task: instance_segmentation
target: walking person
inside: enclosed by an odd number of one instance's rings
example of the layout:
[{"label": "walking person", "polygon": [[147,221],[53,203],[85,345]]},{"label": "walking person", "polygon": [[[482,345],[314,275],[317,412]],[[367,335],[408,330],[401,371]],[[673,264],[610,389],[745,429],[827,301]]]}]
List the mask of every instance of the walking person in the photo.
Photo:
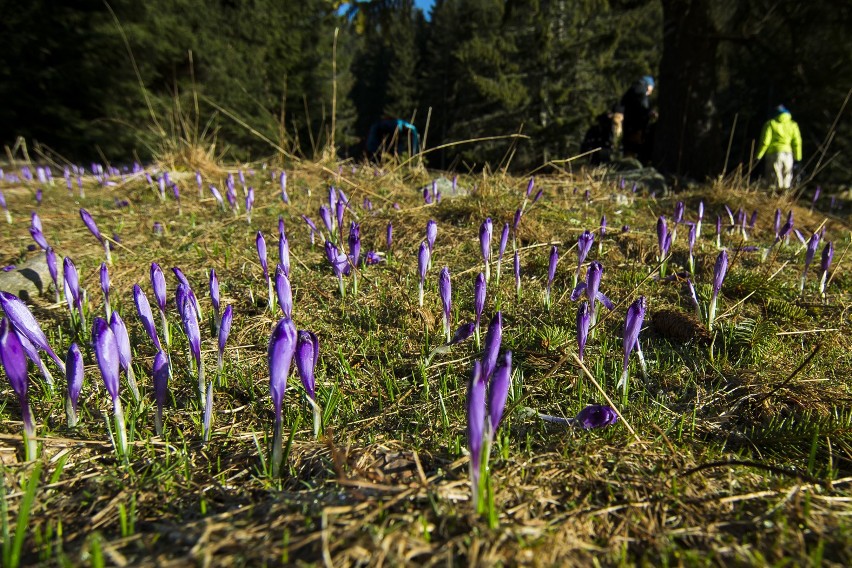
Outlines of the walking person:
[{"label": "walking person", "polygon": [[621,98],[620,105],[624,108],[623,137],[624,157],[635,157],[645,164],[649,161],[652,148],[652,122],[656,119],[657,113],[651,107],[649,98],[656,86],[652,76],[643,76],[630,87]]},{"label": "walking person", "polygon": [[581,147],[581,153],[589,152],[589,164],[596,166],[610,163],[620,157],[620,143],[622,136],[622,131],[624,115],[624,108],[619,104],[615,104],[607,111],[597,116],[594,123],[585,134]]},{"label": "walking person", "polygon": [[758,161],[765,156],[766,177],[775,183],[775,188],[783,190],[791,188],[794,170],[802,158],[802,140],[800,130],[797,123],[793,119],[788,109],[783,105],[778,105],[773,111],[773,117],[764,124],[757,156]]}]

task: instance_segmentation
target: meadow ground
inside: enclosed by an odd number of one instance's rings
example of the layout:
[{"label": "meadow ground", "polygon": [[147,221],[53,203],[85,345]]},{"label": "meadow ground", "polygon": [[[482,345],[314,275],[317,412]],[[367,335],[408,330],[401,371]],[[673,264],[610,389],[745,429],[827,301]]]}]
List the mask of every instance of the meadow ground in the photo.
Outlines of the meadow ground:
[{"label": "meadow ground", "polygon": [[[493,259],[482,325],[499,310],[504,318],[503,349],[512,350],[514,373],[505,417],[493,445],[487,513],[474,514],[468,472],[466,397],[473,360],[481,356],[473,338],[433,354],[444,341],[438,270],[449,267],[453,289],[452,328],[473,320],[473,281],[483,267],[478,228],[488,216],[494,221],[494,256],[503,226],[524,201],[528,179],[492,174],[459,178],[468,195],[426,205],[421,190],[436,174],[420,170],[304,164],[287,168],[289,204],[282,203],[275,168],[243,169],[257,196],[250,224],[245,214],[242,185],[236,182],[240,214],[220,210],[207,188],[211,182],[224,193],[225,169],[206,171],[200,200],[193,172],[171,172],[183,198],[162,200],[140,174],[105,186],[87,176],[84,199],[57,177],[53,185],[1,182],[13,221],[0,224],[3,264],[18,264],[43,252],[30,250],[30,211],[38,211],[46,238],[60,257],[73,257],[88,295],[89,319],[104,312],[98,273],[104,250],[81,222],[79,207],[89,210],[104,234],[118,236],[110,269],[112,306],[128,324],[142,399],[138,404],[122,386],[132,454],[126,464],[115,455],[107,426],[112,407],[86,334],[72,325],[65,302],[55,303],[52,289],[30,306],[60,357],[77,340],[87,362],[77,428],[66,425],[63,376],[50,361],[58,389],[51,395],[31,365],[30,397],[41,448],[37,461],[24,462],[20,405],[5,379],[0,388],[4,561],[19,547],[22,566],[390,565],[852,565],[852,343],[849,202],[831,210],[824,195],[815,207],[721,182],[660,198],[590,175],[536,176],[534,192],[544,190],[511,233],[499,276]],[[322,409],[322,433],[313,438],[311,411],[294,369],[284,400],[285,463],[280,479],[270,475],[269,454],[273,416],[266,351],[271,331],[282,313],[267,309],[267,291],[255,247],[257,230],[266,236],[271,267],[276,264],[279,215],[290,243],[294,323],[319,335],[318,402]],[[203,364],[211,377],[217,368],[207,271],[217,270],[223,305],[233,304],[234,321],[220,386],[215,387],[212,438],[204,444],[197,382],[187,363],[187,345],[173,301],[176,286],[170,267],[181,267],[201,303]],[[729,250],[730,264],[712,331],[697,319],[682,278],[658,279],[656,221],[661,214],[671,220],[677,201],[685,203],[684,221],[695,221],[699,201],[706,210],[693,276],[701,309],[707,310],[717,255],[715,219],[723,216],[721,244]],[[150,262],[166,270],[173,370],[162,438],[155,436],[151,370],[155,350],[139,322],[130,289],[138,282],[151,300]],[[362,251],[378,251],[385,260],[346,279],[343,299],[318,234],[313,246],[304,213],[323,229],[318,212],[333,184],[351,199],[345,221],[360,221]],[[586,229],[596,234],[589,258],[604,265],[601,289],[617,306],[601,317],[584,355],[589,377],[575,360],[577,303],[570,300],[577,259],[577,237]],[[805,252],[795,235],[765,259],[747,248],[773,243],[775,208],[794,212],[794,225],[806,239],[822,227],[835,252],[825,299],[818,294],[819,251],[799,294]],[[615,388],[622,371],[622,334],[627,306],[644,294],[649,310],[639,339],[649,367],[644,378],[634,352],[627,395]],[[542,421],[536,412],[572,418],[587,404],[604,402],[604,392],[624,416],[613,426],[590,431]],[[418,304],[417,252],[431,218],[438,228],[422,309]],[[686,272],[688,227],[681,223],[668,262],[668,274]],[[723,205],[758,217],[746,240],[729,222]],[[560,253],[549,309],[543,299],[552,244]],[[521,263],[521,293],[516,294],[512,263],[515,247]],[[393,223],[393,244],[386,248],[386,226]],[[602,214],[609,222],[603,239],[598,232]],[[35,188],[44,187],[44,201],[36,206]]]}]

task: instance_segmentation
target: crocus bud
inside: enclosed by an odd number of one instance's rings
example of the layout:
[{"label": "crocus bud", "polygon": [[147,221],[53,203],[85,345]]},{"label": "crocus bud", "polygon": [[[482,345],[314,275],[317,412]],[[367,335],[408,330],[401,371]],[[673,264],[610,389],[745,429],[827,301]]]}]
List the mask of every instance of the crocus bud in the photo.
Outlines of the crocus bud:
[{"label": "crocus bud", "polygon": [[150,269],[150,276],[152,287],[156,302],[160,311],[165,312],[166,310],[167,296],[167,291],[165,278],[161,268],[156,262],[152,262]]},{"label": "crocus bud", "polygon": [[431,254],[434,249],[434,245],[436,240],[437,234],[437,223],[433,220],[428,220],[426,227],[426,241],[428,245],[430,254]]},{"label": "crocus bud", "polygon": [[289,277],[290,271],[290,253],[288,240],[283,231],[279,235],[279,263],[285,275]]},{"label": "crocus bud", "polygon": [[642,296],[632,303],[628,309],[623,338],[623,349],[624,353],[623,370],[622,376],[617,386],[626,390],[628,375],[629,356],[633,349],[637,348],[639,335],[644,319],[647,307],[647,302],[644,296]]},{"label": "crocus bud", "polygon": [[492,319],[485,337],[485,346],[482,361],[482,374],[483,380],[489,380],[496,366],[498,356],[502,338],[502,314],[498,311]]},{"label": "crocus bud", "polygon": [[104,319],[96,316],[93,326],[92,333],[95,355],[106,388],[114,403],[119,397],[119,376],[120,362],[118,346],[114,333]]},{"label": "crocus bud", "polygon": [[112,312],[110,324],[110,328],[113,332],[118,350],[120,367],[125,370],[127,379],[135,400],[137,401],[141,400],[131,364],[132,362],[132,352],[128,333],[125,325],[118,312]]},{"label": "crocus bud", "polygon": [[489,432],[493,440],[494,435],[499,427],[503,414],[511,383],[512,367],[512,355],[511,351],[507,351],[493,373],[488,390],[488,406],[490,425]]},{"label": "crocus bud", "polygon": [[275,287],[279,305],[285,317],[291,317],[291,315],[293,304],[292,291],[289,279],[280,265],[277,266],[275,278]]},{"label": "crocus bud", "polygon": [[158,436],[163,436],[162,418],[163,408],[166,403],[168,395],[168,383],[170,372],[168,355],[161,350],[155,355],[152,372],[152,375],[155,399],[157,407],[155,418],[155,429]]},{"label": "crocus bud", "polygon": [[584,357],[584,351],[588,336],[590,321],[591,319],[587,302],[582,302],[578,309],[577,320],[576,324],[577,328],[578,348],[579,359],[582,361]]},{"label": "crocus bud", "polygon": [[264,238],[262,232],[258,231],[256,235],[256,245],[258,257],[260,262],[264,277],[267,281],[269,277],[268,267],[266,243]]},{"label": "crocus bud", "polygon": [[485,275],[480,272],[476,277],[474,287],[474,301],[475,323],[476,327],[478,327],[480,323],[482,313],[484,308],[486,296],[486,286]]},{"label": "crocus bud", "polygon": [[26,459],[30,460],[36,458],[37,446],[35,439],[35,427],[27,396],[28,383],[27,372],[27,359],[16,328],[5,318],[1,318],[0,323],[0,360],[6,372],[7,377],[12,388],[19,400],[24,428],[24,438],[26,445]]},{"label": "crocus bud", "polygon": [[473,335],[475,331],[475,326],[474,322],[468,322],[460,325],[449,342],[450,345],[454,345],[459,343],[467,339]]},{"label": "crocus bud", "polygon": [[444,328],[447,341],[449,341],[451,337],[450,335],[452,299],[450,273],[448,267],[444,267],[440,272],[439,277],[439,292],[443,308]]},{"label": "crocus bud", "polygon": [[359,262],[360,256],[361,241],[360,236],[360,225],[353,221],[350,225],[349,235],[347,241],[349,248],[349,256],[353,266],[357,266]]},{"label": "crocus bud", "polygon": [[101,242],[103,242],[103,237],[98,228],[94,220],[89,212],[82,208],[79,211],[81,218],[86,226],[93,235]]},{"label": "crocus bud", "polygon": [[303,385],[310,400],[315,401],[316,397],[315,380],[315,371],[318,360],[318,350],[319,352],[318,338],[315,333],[305,330],[300,330],[297,337],[295,351],[295,359],[298,372]]},{"label": "crocus bud", "polygon": [[146,332],[157,350],[161,350],[161,345],[156,330],[150,305],[146,295],[139,285],[135,284],[133,288],[134,303],[137,309],[137,313]]},{"label": "crocus bud", "polygon": [[509,223],[504,223],[498,250],[498,259],[502,260],[507,245],[509,233]]},{"label": "crocus bud", "polygon": [[268,360],[270,375],[270,391],[273,402],[276,421],[280,423],[283,398],[287,385],[287,381],[296,347],[297,334],[296,329],[291,319],[285,317],[280,320],[272,332],[268,348]]},{"label": "crocus bud", "polygon": [[77,412],[79,396],[82,388],[84,373],[84,368],[82,355],[76,343],[72,343],[68,351],[65,362],[66,366],[67,393],[66,404],[66,415],[69,427],[75,427],[77,422]]},{"label": "crocus bud", "polygon": [[64,362],[58,357],[49,344],[44,333],[28,308],[17,296],[5,291],[0,291],[0,306],[10,322],[14,326],[17,333],[25,337],[38,349],[47,353],[56,363],[63,373],[65,372]]},{"label": "crocus bud", "polygon": [[478,493],[484,436],[486,408],[487,381],[481,375],[481,363],[475,360],[468,390],[467,405],[467,415],[468,423],[467,427],[468,441],[468,446],[470,454],[470,470],[474,510],[478,510]]},{"label": "crocus bud", "polygon": [[223,312],[218,333],[218,369],[221,374],[223,366],[223,357],[225,348],[230,331],[233,317],[233,310],[232,305],[227,305]]}]

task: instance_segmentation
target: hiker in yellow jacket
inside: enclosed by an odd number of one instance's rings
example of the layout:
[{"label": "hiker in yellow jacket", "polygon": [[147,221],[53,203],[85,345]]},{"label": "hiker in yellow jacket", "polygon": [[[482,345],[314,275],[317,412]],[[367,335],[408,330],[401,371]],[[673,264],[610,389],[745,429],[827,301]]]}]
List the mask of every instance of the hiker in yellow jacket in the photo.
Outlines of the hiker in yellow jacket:
[{"label": "hiker in yellow jacket", "polygon": [[790,113],[783,104],[774,109],[774,117],[766,122],[763,127],[757,158],[761,159],[766,153],[766,174],[769,179],[774,179],[778,189],[790,189],[792,182],[794,165],[802,160],[802,139],[798,125],[792,118]]}]

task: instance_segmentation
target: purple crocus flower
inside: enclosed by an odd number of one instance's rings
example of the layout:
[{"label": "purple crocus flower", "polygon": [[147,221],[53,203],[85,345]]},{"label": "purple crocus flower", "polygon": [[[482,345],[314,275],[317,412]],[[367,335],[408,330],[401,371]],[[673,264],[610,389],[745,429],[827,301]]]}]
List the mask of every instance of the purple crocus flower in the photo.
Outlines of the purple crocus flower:
[{"label": "purple crocus flower", "polygon": [[326,228],[330,235],[334,236],[334,226],[332,222],[331,216],[330,209],[323,204],[319,209],[319,214]]},{"label": "purple crocus flower", "polygon": [[245,206],[248,224],[252,223],[251,222],[251,216],[255,199],[255,193],[253,187],[248,187],[245,199]]},{"label": "purple crocus flower", "polygon": [[37,452],[37,443],[35,439],[35,426],[27,395],[28,384],[27,359],[16,328],[5,318],[1,318],[0,323],[0,358],[10,384],[19,400],[24,428],[24,437],[27,461],[35,459]]},{"label": "purple crocus flower", "polygon": [[717,215],[716,224],[716,244],[717,248],[721,248],[721,239],[722,225],[722,221],[721,216]]},{"label": "purple crocus flower", "polygon": [[534,188],[534,177],[531,177],[528,183],[525,196],[528,197],[531,195],[532,191]]},{"label": "purple crocus flower", "polygon": [[105,320],[99,317],[95,317],[93,325],[92,334],[95,355],[106,389],[110,395],[113,402],[117,436],[117,450],[122,457],[127,457],[127,440],[122,407],[119,392],[119,375],[120,363],[118,345],[113,332]]},{"label": "purple crocus flower", "polygon": [[427,223],[426,228],[426,240],[429,250],[430,256],[432,254],[436,240],[438,230],[436,221],[430,219]]},{"label": "purple crocus flower", "polygon": [[731,209],[727,204],[723,204],[723,206],[727,215],[729,219],[730,225],[732,226],[735,224],[735,220],[734,215]]},{"label": "purple crocus flower", "polygon": [[694,274],[695,263],[694,260],[694,247],[696,242],[697,236],[697,224],[690,224],[688,239],[689,257],[689,264],[690,272]]},{"label": "purple crocus flower", "polygon": [[418,253],[419,292],[419,305],[422,309],[424,298],[424,287],[426,275],[430,261],[430,256],[428,245],[424,240],[420,245]]},{"label": "purple crocus flower", "polygon": [[489,380],[495,368],[502,339],[502,315],[499,310],[491,320],[485,339],[485,344],[482,362],[482,374],[483,380]]},{"label": "purple crocus flower", "polygon": [[223,357],[225,348],[230,331],[233,317],[233,307],[229,304],[223,311],[218,333],[218,362],[217,367],[219,375],[219,381],[221,384],[221,375],[223,368]]},{"label": "purple crocus flower", "polygon": [[391,249],[393,240],[393,227],[391,222],[388,222],[386,230],[386,251],[390,253]]},{"label": "purple crocus flower", "polygon": [[49,344],[47,338],[25,303],[16,296],[6,291],[0,291],[0,307],[19,335],[26,337],[38,350],[45,351],[65,374],[65,363],[58,357]]},{"label": "purple crocus flower", "polygon": [[696,225],[697,225],[696,232],[696,238],[700,238],[701,232],[701,225],[703,220],[704,214],[704,205],[703,201],[700,201],[698,207],[698,219]]},{"label": "purple crocus flower", "polygon": [[545,302],[549,310],[551,303],[551,288],[555,276],[559,255],[557,247],[554,244],[550,250],[549,261],[548,275],[545,294]]},{"label": "purple crocus flower", "polygon": [[345,295],[345,289],[343,281],[343,275],[348,274],[350,269],[348,257],[344,254],[340,253],[335,245],[331,241],[327,240],[325,243],[325,250],[327,258],[332,267],[334,273],[338,280],[339,290],[342,299]]},{"label": "purple crocus flower", "polygon": [[110,280],[108,268],[105,262],[102,261],[99,272],[101,289],[103,293],[105,304],[105,310],[107,318],[111,317],[110,296]]},{"label": "purple crocus flower", "polygon": [[170,374],[169,361],[168,355],[160,349],[154,357],[152,372],[152,379],[156,403],[155,428],[156,434],[161,437],[163,436],[163,426],[162,417],[168,394],[168,382]]},{"label": "purple crocus flower", "polygon": [[7,223],[12,224],[12,219],[11,214],[8,209],[4,194],[0,190],[0,206],[4,211],[6,217]]},{"label": "purple crocus flower", "polygon": [[586,430],[604,427],[615,424],[618,419],[618,415],[610,406],[594,404],[585,407],[572,421],[574,425]]},{"label": "purple crocus flower", "polygon": [[686,284],[688,293],[691,301],[696,312],[696,315],[699,321],[703,319],[701,314],[701,310],[695,288],[691,280],[692,279],[686,279]]},{"label": "purple crocus flower", "polygon": [[514,251],[513,264],[515,280],[516,295],[520,297],[521,288],[520,267],[519,254],[517,250]]},{"label": "purple crocus flower", "polygon": [[579,275],[581,267],[592,247],[594,239],[594,234],[587,230],[578,237],[578,245],[577,249],[578,253],[578,263],[574,277],[574,286],[579,279]]},{"label": "purple crocus flower", "polygon": [[279,477],[283,449],[281,432],[282,426],[282,407],[284,394],[287,386],[287,382],[296,348],[297,336],[297,331],[291,319],[285,317],[280,320],[273,330],[268,347],[268,361],[270,376],[270,391],[272,399],[275,417],[272,456],[272,476]]},{"label": "purple crocus flower", "polygon": [[780,208],[776,208],[774,219],[774,229],[776,240],[778,239],[781,224],[780,224],[782,213]]},{"label": "purple crocus flower", "polygon": [[310,241],[312,246],[315,244],[315,235],[318,231],[318,230],[314,222],[310,218],[303,214],[301,216],[309,228]]},{"label": "purple crocus flower", "polygon": [[450,340],[448,344],[453,345],[457,344],[467,339],[473,335],[475,331],[475,322],[468,322],[460,325]]},{"label": "purple crocus flower", "polygon": [[667,234],[667,224],[664,216],[660,216],[657,221],[656,226],[656,231],[658,239],[659,260],[662,260],[667,255],[668,249],[666,246]]},{"label": "purple crocus flower", "polygon": [[153,316],[149,302],[144,292],[138,284],[134,284],[133,291],[134,302],[136,306],[138,315],[147,334],[158,351],[162,349],[156,330]]},{"label": "purple crocus flower", "polygon": [[267,256],[267,249],[265,239],[261,231],[258,231],[256,235],[256,247],[259,260],[263,273],[264,279],[268,280],[269,276]]},{"label": "purple crocus flower", "polygon": [[719,254],[716,261],[714,269],[714,274],[712,288],[712,295],[708,313],[708,328],[712,328],[715,317],[717,300],[720,291],[728,268],[728,255],[726,250],[722,250]]},{"label": "purple crocus flower", "polygon": [[338,200],[335,210],[336,214],[337,226],[338,231],[342,240],[343,228],[344,216],[346,205],[344,201]]},{"label": "purple crocus flower", "polygon": [[518,227],[523,213],[521,208],[517,208],[513,217],[513,226],[512,224],[513,231],[517,232]]},{"label": "purple crocus flower", "polygon": [[484,308],[486,296],[486,284],[485,275],[481,272],[475,277],[474,290],[474,297],[475,327],[478,332],[478,330],[480,325],[482,312]]},{"label": "purple crocus flower", "polygon": [[828,241],[823,249],[821,257],[821,265],[820,269],[821,273],[820,282],[820,292],[823,297],[825,296],[825,290],[827,282],[828,273],[833,259],[834,250],[832,241]]},{"label": "purple crocus flower", "polygon": [[336,188],[333,186],[329,186],[328,206],[329,210],[333,209],[335,208],[335,204],[339,201],[339,197],[338,197]]},{"label": "purple crocus flower", "polygon": [[316,397],[315,370],[317,365],[319,348],[318,339],[315,333],[305,330],[300,330],[297,337],[295,351],[295,357],[297,369],[301,380],[304,387],[313,410],[314,422],[314,436],[318,437],[321,421],[321,414],[320,409],[316,402]]},{"label": "purple crocus flower", "polygon": [[223,212],[225,209],[224,201],[220,192],[214,185],[210,185],[209,188],[212,194],[220,208]]},{"label": "purple crocus flower", "polygon": [[282,201],[286,204],[290,203],[289,197],[287,193],[287,175],[286,171],[282,171],[279,177],[279,181],[281,193],[281,197]]},{"label": "purple crocus flower", "polygon": [[490,381],[488,392],[488,406],[489,418],[488,433],[491,441],[494,437],[502,419],[511,384],[512,364],[512,351],[506,351],[496,368]]},{"label": "purple crocus flower", "polygon": [[361,243],[360,234],[360,224],[353,221],[350,224],[349,236],[347,241],[349,248],[349,256],[352,266],[357,267],[359,263]]},{"label": "purple crocus flower", "polygon": [[55,251],[49,246],[45,251],[46,261],[49,273],[53,282],[55,293],[55,298],[57,304],[60,300],[60,295],[58,283],[58,269]]},{"label": "purple crocus flower", "polygon": [[490,280],[490,266],[491,244],[493,229],[493,225],[491,219],[487,218],[481,225],[479,233],[481,251],[485,267],[485,273],[486,281]]},{"label": "purple crocus flower", "polygon": [[475,360],[468,390],[467,405],[467,420],[468,447],[470,454],[470,473],[472,489],[472,499],[475,512],[479,510],[479,491],[482,456],[482,448],[484,439],[486,408],[487,380],[482,375],[480,362]]},{"label": "purple crocus flower", "polygon": [[800,292],[801,294],[804,290],[807,272],[809,267],[812,262],[820,242],[820,233],[816,232],[810,238],[807,245],[804,263],[804,268],[800,283]]},{"label": "purple crocus flower", "polygon": [[675,206],[673,220],[676,225],[681,223],[683,221],[683,217],[685,210],[685,206],[682,201],[678,201]]},{"label": "purple crocus flower", "polygon": [[279,263],[285,274],[289,277],[290,273],[290,252],[288,239],[283,231],[279,233],[279,244],[278,249],[279,255]]},{"label": "purple crocus flower", "polygon": [[164,274],[160,266],[156,262],[152,262],[150,269],[150,277],[155,300],[160,313],[166,346],[170,346],[170,336],[169,327],[166,315],[167,295],[167,289]]},{"label": "purple crocus flower", "polygon": [[600,292],[599,288],[602,277],[603,267],[599,261],[593,261],[589,266],[586,273],[586,282],[578,284],[572,292],[570,299],[574,301],[578,300],[581,296],[585,295],[589,302],[590,309],[591,325],[595,325],[596,321],[596,302],[599,301],[610,310],[614,309],[614,305],[607,296]]},{"label": "purple crocus flower", "polygon": [[199,196],[200,199],[202,197],[203,189],[203,181],[201,173],[198,171],[195,172],[195,177],[198,188]]},{"label": "purple crocus flower", "polygon": [[50,247],[42,231],[35,227],[30,227],[29,231],[33,239],[42,250],[46,250]]},{"label": "purple crocus flower", "polygon": [[285,317],[291,317],[293,304],[292,291],[289,279],[281,266],[277,266],[275,278],[275,288],[279,305]]},{"label": "purple crocus flower", "polygon": [[79,276],[73,260],[66,256],[63,260],[63,275],[66,285],[66,289],[71,295],[73,301],[73,305],[77,307],[80,312],[81,323],[85,328],[85,320],[82,308],[82,295],[79,283]]},{"label": "purple crocus flower", "polygon": [[128,333],[125,324],[117,312],[112,312],[110,323],[110,327],[115,337],[118,349],[120,367],[125,371],[127,380],[133,396],[137,403],[141,400],[138,388],[132,367],[132,352]]},{"label": "purple crocus flower", "polygon": [[509,233],[509,223],[504,223],[499,244],[498,250],[497,273],[497,280],[499,283],[502,269],[502,261],[508,241]]},{"label": "purple crocus flower", "polygon": [[748,224],[748,229],[753,230],[757,220],[758,215],[758,211],[754,210],[751,215]]},{"label": "purple crocus flower", "polygon": [[588,336],[589,328],[591,320],[591,315],[589,312],[589,306],[587,302],[582,302],[578,309],[577,320],[576,324],[577,328],[578,352],[580,360],[582,361],[584,357],[584,351]]},{"label": "purple crocus flower", "polygon": [[220,324],[220,290],[218,278],[214,269],[211,268],[209,275],[209,290],[214,312],[214,322],[216,330],[218,331]]},{"label": "purple crocus flower", "polygon": [[67,391],[66,402],[66,415],[68,426],[72,428],[76,426],[77,422],[77,410],[79,397],[82,387],[84,372],[84,368],[82,355],[76,343],[72,343],[69,349],[65,360],[66,368]]},{"label": "purple crocus flower", "polygon": [[647,302],[644,296],[640,296],[637,300],[632,303],[628,309],[624,330],[623,347],[624,352],[623,369],[622,375],[617,387],[622,389],[626,393],[629,369],[629,355],[635,347],[640,354],[640,361],[644,361],[639,344],[639,335],[644,319],[647,307]]},{"label": "purple crocus flower", "polygon": [[532,201],[532,204],[534,204],[542,197],[543,193],[543,189],[539,189]]},{"label": "purple crocus flower", "polygon": [[452,297],[450,273],[448,267],[444,267],[440,272],[439,277],[439,289],[443,310],[443,321],[444,329],[447,341],[451,340],[451,319]]},{"label": "purple crocus flower", "polygon": [[103,246],[105,251],[107,263],[111,265],[112,263],[109,241],[102,235],[90,213],[86,209],[82,208],[79,211],[81,218],[88,229],[99,241]]}]

